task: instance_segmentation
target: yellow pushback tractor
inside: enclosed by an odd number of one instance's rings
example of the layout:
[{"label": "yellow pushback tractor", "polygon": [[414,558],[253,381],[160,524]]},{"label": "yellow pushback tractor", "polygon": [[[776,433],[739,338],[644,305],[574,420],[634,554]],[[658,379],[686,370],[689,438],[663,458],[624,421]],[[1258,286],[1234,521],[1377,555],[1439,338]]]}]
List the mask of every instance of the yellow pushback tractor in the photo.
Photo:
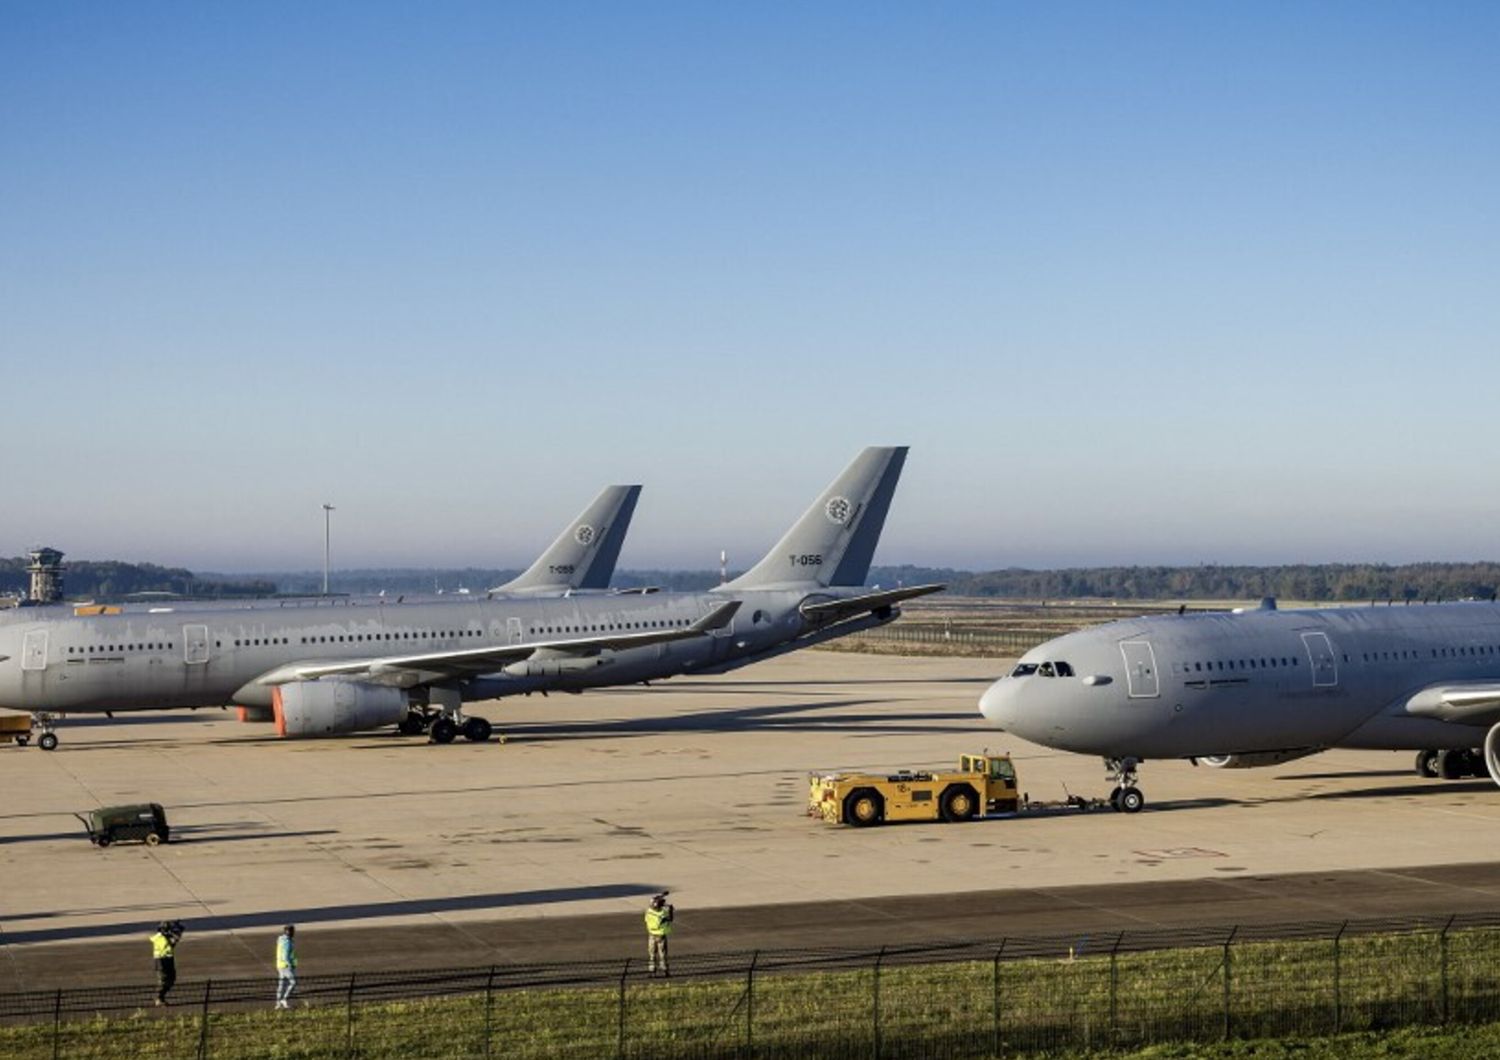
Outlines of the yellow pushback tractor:
[{"label": "yellow pushback tractor", "polygon": [[1016,773],[1009,754],[962,754],[956,772],[927,772],[903,771],[893,774],[841,773],[810,775],[809,815],[834,823],[868,826],[889,822],[928,821],[964,822],[985,815],[1017,812],[1022,807]]}]

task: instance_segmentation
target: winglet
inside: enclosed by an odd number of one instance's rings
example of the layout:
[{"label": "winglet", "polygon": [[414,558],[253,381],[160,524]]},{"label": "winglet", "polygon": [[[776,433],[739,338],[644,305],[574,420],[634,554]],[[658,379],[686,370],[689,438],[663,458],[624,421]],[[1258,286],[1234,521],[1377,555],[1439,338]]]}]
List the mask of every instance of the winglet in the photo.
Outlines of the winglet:
[{"label": "winglet", "polygon": [[723,628],[728,625],[735,614],[740,608],[742,602],[737,600],[731,600],[717,606],[690,626],[689,630],[696,633],[709,633]]}]

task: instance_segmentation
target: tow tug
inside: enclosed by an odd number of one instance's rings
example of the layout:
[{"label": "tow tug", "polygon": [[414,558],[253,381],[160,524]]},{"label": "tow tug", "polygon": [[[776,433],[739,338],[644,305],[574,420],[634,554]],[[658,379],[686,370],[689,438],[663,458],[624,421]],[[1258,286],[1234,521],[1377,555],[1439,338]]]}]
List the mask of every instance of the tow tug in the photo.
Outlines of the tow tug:
[{"label": "tow tug", "polygon": [[1125,805],[1123,800],[1110,801],[1067,794],[1065,800],[1034,801],[1019,792],[1017,774],[1010,755],[985,753],[961,755],[957,770],[940,772],[901,770],[893,774],[851,773],[810,773],[808,815],[830,823],[866,827],[891,822],[927,821],[962,822],[981,818],[1066,809],[1088,812],[1108,808],[1134,813],[1141,807]]}]

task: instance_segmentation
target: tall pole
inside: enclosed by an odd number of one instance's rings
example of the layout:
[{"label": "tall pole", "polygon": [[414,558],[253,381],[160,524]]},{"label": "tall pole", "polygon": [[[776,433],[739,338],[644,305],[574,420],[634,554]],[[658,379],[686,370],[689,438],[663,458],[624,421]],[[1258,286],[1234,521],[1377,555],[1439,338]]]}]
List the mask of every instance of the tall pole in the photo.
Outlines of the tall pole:
[{"label": "tall pole", "polygon": [[330,531],[330,522],[331,512],[336,509],[332,505],[326,503],[322,505],[325,515],[325,539],[323,581],[323,595],[327,596],[329,592]]}]

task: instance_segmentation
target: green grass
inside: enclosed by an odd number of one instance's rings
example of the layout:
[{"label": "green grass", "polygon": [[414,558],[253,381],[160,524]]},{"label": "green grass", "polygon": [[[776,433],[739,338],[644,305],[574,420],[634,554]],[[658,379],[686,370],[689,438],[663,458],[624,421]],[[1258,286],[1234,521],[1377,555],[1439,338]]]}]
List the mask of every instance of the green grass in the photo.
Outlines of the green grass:
[{"label": "green grass", "polygon": [[[876,1055],[876,1004],[883,1057],[983,1057],[995,1055],[996,1035],[1006,1056],[1257,1057],[1389,1056],[1472,1057],[1500,1055],[1500,1009],[1500,931],[1453,932],[1444,946],[1431,934],[1345,938],[1336,951],[1330,939],[1234,945],[1226,972],[1222,948],[1182,949],[1110,957],[1100,955],[882,968],[878,982],[873,970],[759,974],[751,993],[744,978],[626,982],[623,1037],[618,985],[498,991],[489,1007],[482,996],[359,1005],[315,1007],[278,1012],[262,1009],[213,1014],[207,1028],[207,1054],[214,1057],[330,1058],[347,1055],[351,1042],[358,1057],[454,1057],[486,1055],[521,1058],[617,1055],[656,1058],[747,1055],[762,1057],[864,1057]],[[60,1054],[71,1057],[185,1058],[196,1055],[203,1026],[190,1010],[163,1017],[150,1010],[125,1017],[63,1023]],[[52,1027],[0,1027],[0,1057],[51,1057]]]}]

